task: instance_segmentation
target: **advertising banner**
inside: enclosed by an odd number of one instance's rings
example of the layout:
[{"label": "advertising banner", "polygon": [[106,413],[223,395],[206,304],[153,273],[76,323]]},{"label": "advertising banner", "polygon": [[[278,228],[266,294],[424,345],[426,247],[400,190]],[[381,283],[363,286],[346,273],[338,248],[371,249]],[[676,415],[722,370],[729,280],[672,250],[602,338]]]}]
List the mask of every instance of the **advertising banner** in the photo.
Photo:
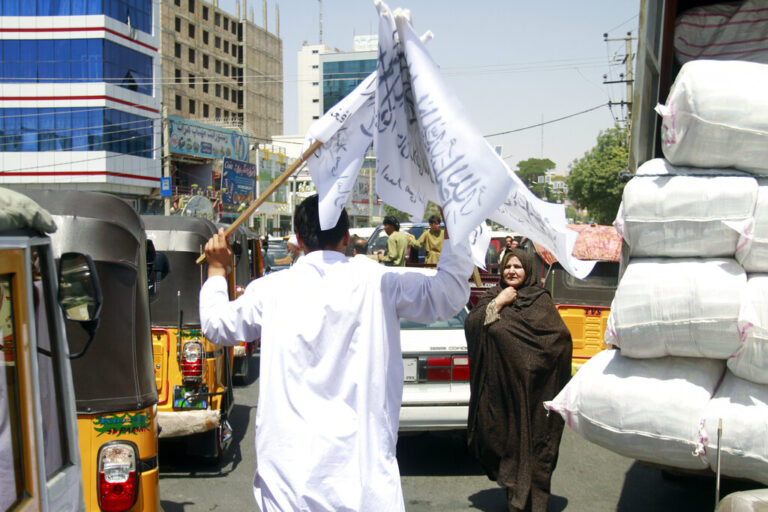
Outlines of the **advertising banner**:
[{"label": "advertising banner", "polygon": [[255,198],[256,188],[256,179],[257,173],[255,164],[224,158],[223,162],[221,187],[224,191],[222,195],[222,202],[225,204],[239,204],[243,203],[247,204]]},{"label": "advertising banner", "polygon": [[205,124],[176,117],[169,115],[168,120],[170,124],[170,152],[206,158],[230,158],[236,160],[244,161],[248,159],[249,140],[248,136],[238,131]]}]

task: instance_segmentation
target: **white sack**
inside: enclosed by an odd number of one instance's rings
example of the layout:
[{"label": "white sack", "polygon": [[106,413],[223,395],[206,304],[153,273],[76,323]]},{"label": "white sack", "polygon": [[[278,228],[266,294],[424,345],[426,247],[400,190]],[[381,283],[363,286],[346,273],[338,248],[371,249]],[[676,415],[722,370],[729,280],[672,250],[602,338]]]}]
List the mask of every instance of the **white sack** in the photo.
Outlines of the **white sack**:
[{"label": "white sack", "polygon": [[545,407],[560,414],[569,426],[586,439],[621,455],[653,463],[688,469],[705,469],[707,462],[693,453],[696,448],[701,415],[712,395],[725,367],[724,361],[688,358],[666,358],[650,360],[636,360],[623,357],[618,350],[604,350],[586,362],[565,387],[553,400],[545,403]]},{"label": "white sack", "polygon": [[768,97],[765,93],[768,88],[768,65],[741,61],[694,60],[683,65],[671,89],[665,105],[658,105],[656,110],[663,118],[661,137],[663,154],[673,164],[709,168],[733,167],[752,172],[765,172],[768,168]]},{"label": "white sack", "polygon": [[758,383],[768,384],[768,275],[757,274],[749,276],[742,299],[738,320],[739,331],[742,338],[741,349],[728,360],[728,368],[738,377]]},{"label": "white sack", "polygon": [[735,257],[747,272],[768,272],[768,179],[757,179],[758,191],[753,220],[747,227],[740,237]]},{"label": "white sack", "polygon": [[692,8],[679,15],[675,22],[674,45],[675,55],[680,64],[696,59],[739,60],[768,63],[768,46],[764,43],[768,38],[768,21],[766,14],[764,0],[747,0],[742,2],[723,2],[716,4]]},{"label": "white sack", "polygon": [[640,165],[636,175],[625,185],[621,204],[615,225],[628,244],[631,257],[733,257],[737,249],[740,235],[746,231],[751,223],[758,194],[758,183],[752,176],[736,171],[675,167],[659,157]]},{"label": "white sack", "polygon": [[717,438],[718,420],[722,418],[721,457],[721,474],[733,477],[745,478],[768,484],[768,387],[740,379],[727,371],[725,376],[715,395],[703,411],[703,418],[700,436],[705,449],[704,458],[709,461],[710,467],[715,470],[717,463]]},{"label": "white sack", "polygon": [[654,358],[666,356],[702,357],[716,359],[727,359],[740,348],[741,342],[737,325],[741,296],[746,286],[746,273],[734,259],[637,259],[630,261],[619,283],[612,304],[605,335],[606,344],[620,347],[624,356],[636,358]]}]

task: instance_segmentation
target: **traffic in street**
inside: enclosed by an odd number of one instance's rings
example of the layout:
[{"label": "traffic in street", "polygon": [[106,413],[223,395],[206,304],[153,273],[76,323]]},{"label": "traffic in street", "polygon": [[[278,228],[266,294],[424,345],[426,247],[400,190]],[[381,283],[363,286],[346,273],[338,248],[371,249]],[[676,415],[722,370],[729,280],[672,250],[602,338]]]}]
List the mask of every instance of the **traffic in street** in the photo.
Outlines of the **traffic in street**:
[{"label": "traffic in street", "polygon": [[[715,505],[715,478],[669,473],[616,454],[585,440],[566,427],[560,449],[560,457],[552,481],[552,497],[548,510],[552,512],[566,511],[583,512],[615,510],[621,512],[699,510],[713,510]],[[233,430],[233,441],[221,464],[210,464],[189,457],[181,445],[160,443],[160,484],[161,504],[165,512],[193,512],[258,510],[252,494],[252,482],[257,465],[254,453],[254,420],[257,404],[258,382],[257,378],[245,386],[235,388],[235,403],[230,418]],[[505,491],[488,479],[479,465],[467,451],[461,430],[431,433],[401,434],[396,448],[406,508],[410,512],[444,512],[470,510],[489,512],[506,510]],[[721,496],[740,490],[756,488],[758,484],[724,479],[721,483]],[[258,357],[250,360],[252,374],[257,374]]]}]

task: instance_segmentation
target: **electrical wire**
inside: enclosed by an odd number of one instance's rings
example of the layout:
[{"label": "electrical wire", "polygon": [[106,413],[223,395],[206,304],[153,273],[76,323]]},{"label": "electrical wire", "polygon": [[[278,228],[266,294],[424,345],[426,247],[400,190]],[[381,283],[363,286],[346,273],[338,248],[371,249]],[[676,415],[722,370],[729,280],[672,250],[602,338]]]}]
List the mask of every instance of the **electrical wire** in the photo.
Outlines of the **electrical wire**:
[{"label": "electrical wire", "polygon": [[484,135],[485,139],[496,136],[519,132],[526,130],[543,126],[574,117],[590,112],[609,105],[608,103],[603,103],[601,104],[582,111],[554,119],[539,123],[516,129],[496,133]]}]

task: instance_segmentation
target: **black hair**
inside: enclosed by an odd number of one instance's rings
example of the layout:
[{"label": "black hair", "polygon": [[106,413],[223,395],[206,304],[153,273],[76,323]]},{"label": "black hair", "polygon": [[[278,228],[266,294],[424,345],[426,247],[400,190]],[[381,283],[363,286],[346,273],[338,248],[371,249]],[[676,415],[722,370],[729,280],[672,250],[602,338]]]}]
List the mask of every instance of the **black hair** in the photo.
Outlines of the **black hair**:
[{"label": "black hair", "polygon": [[328,230],[321,230],[318,207],[319,199],[317,194],[310,196],[300,203],[296,208],[294,216],[294,222],[296,233],[300,236],[309,252],[321,249],[328,249],[336,247],[348,231],[349,227],[349,220],[346,209],[342,209],[339,219],[334,227]]},{"label": "black hair", "polygon": [[358,236],[351,245],[356,249],[358,254],[366,254],[368,248],[367,239]]},{"label": "black hair", "polygon": [[400,223],[399,222],[395,217],[391,215],[386,215],[388,216],[385,216],[382,222],[383,225],[390,225],[394,227],[395,231],[399,231],[400,227]]},{"label": "black hair", "polygon": [[435,223],[440,224],[441,220],[440,216],[435,214],[434,214],[430,216],[428,220],[429,223]]}]

